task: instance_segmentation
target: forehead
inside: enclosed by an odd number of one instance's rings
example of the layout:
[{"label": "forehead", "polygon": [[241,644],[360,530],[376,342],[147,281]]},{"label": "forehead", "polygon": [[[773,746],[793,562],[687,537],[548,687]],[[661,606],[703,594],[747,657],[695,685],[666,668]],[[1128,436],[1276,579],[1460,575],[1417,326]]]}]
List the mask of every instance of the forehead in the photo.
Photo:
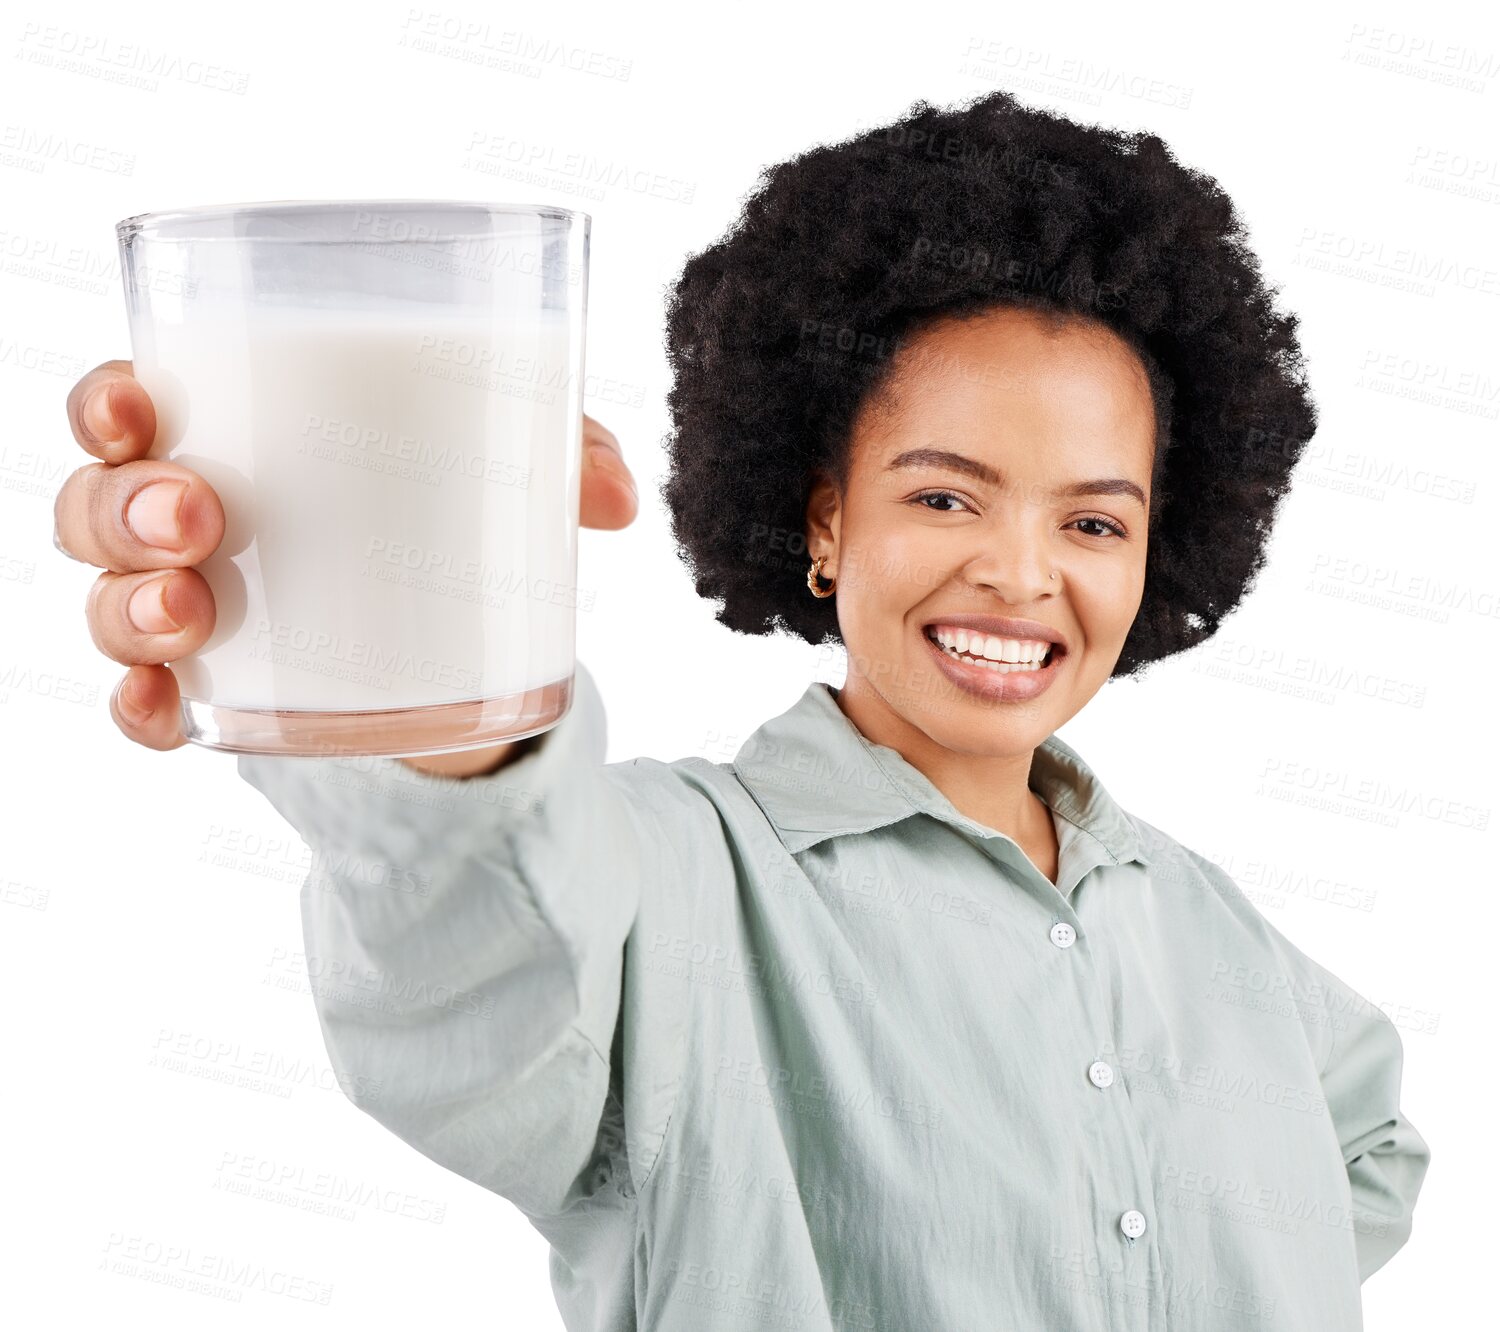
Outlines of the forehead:
[{"label": "forehead", "polygon": [[1105,462],[1149,473],[1154,445],[1155,415],[1146,371],[1128,344],[1103,325],[1079,319],[1056,323],[1027,310],[1005,309],[975,317],[944,320],[913,335],[896,356],[887,385],[862,409],[853,431],[857,465],[878,469],[915,440],[984,455],[1002,467],[1027,463],[1073,467]]}]

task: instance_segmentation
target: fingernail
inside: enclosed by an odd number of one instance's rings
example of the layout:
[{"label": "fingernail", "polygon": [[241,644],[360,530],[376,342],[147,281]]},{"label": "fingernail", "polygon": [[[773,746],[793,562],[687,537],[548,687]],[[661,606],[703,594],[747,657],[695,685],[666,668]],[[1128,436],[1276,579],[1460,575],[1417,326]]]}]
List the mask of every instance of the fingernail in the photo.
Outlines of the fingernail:
[{"label": "fingernail", "polygon": [[171,576],[166,576],[145,582],[132,593],[127,602],[127,615],[135,630],[146,633],[166,633],[178,631],[181,627],[171,616],[165,605],[165,592]]},{"label": "fingernail", "polygon": [[53,540],[54,547],[61,553],[71,559],[77,559],[65,547],[61,540],[59,526],[55,519],[54,525]]},{"label": "fingernail", "polygon": [[146,722],[153,714],[154,710],[144,708],[134,701],[127,689],[130,677],[127,676],[117,688],[115,692],[115,701],[116,709],[120,715],[129,725],[138,727]]},{"label": "fingernail", "polygon": [[82,411],[83,422],[96,444],[118,443],[119,430],[109,406],[109,387],[105,386],[94,391],[85,402]]},{"label": "fingernail", "polygon": [[181,532],[178,514],[187,486],[183,481],[159,481],[147,485],[131,499],[125,513],[126,522],[138,539],[148,545],[161,548],[174,548],[180,544]]}]

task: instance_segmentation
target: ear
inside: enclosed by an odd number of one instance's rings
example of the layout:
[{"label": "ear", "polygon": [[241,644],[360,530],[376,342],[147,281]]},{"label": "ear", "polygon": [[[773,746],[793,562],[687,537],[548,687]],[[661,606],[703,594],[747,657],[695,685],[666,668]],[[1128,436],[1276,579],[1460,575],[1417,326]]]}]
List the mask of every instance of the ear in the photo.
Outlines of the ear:
[{"label": "ear", "polygon": [[821,554],[829,560],[823,571],[824,578],[835,577],[841,521],[842,498],[833,479],[822,471],[816,471],[813,477],[805,514],[806,536],[810,559],[815,559]]}]

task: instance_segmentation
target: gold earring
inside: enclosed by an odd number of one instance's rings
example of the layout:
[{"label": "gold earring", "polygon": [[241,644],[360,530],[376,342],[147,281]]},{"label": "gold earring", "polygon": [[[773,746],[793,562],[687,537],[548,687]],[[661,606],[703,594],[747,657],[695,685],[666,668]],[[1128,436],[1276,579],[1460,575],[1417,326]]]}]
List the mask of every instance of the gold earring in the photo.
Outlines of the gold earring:
[{"label": "gold earring", "polygon": [[807,580],[809,588],[815,597],[826,598],[834,594],[836,584],[829,586],[827,590],[819,590],[818,581],[826,557],[820,555],[812,563],[808,571]]}]

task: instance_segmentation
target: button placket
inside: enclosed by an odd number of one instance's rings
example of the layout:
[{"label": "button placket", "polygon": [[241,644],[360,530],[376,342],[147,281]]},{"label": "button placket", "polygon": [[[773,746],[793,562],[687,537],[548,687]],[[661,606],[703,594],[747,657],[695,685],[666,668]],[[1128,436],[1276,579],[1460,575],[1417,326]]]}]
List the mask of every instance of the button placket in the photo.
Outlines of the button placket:
[{"label": "button placket", "polygon": [[[1134,1248],[1135,1241],[1145,1234],[1147,1227],[1147,1217],[1139,1209],[1129,1208],[1117,1217],[1117,1226],[1126,1243]],[[1088,1065],[1087,1076],[1094,1087],[1103,1090],[1112,1086],[1115,1080],[1115,1071],[1110,1063],[1102,1059],[1095,1059]],[[1053,945],[1062,950],[1070,949],[1078,937],[1078,932],[1070,922],[1061,919],[1054,921],[1049,931],[1049,938]],[[1120,1107],[1128,1114],[1129,1101],[1127,1097]]]}]

